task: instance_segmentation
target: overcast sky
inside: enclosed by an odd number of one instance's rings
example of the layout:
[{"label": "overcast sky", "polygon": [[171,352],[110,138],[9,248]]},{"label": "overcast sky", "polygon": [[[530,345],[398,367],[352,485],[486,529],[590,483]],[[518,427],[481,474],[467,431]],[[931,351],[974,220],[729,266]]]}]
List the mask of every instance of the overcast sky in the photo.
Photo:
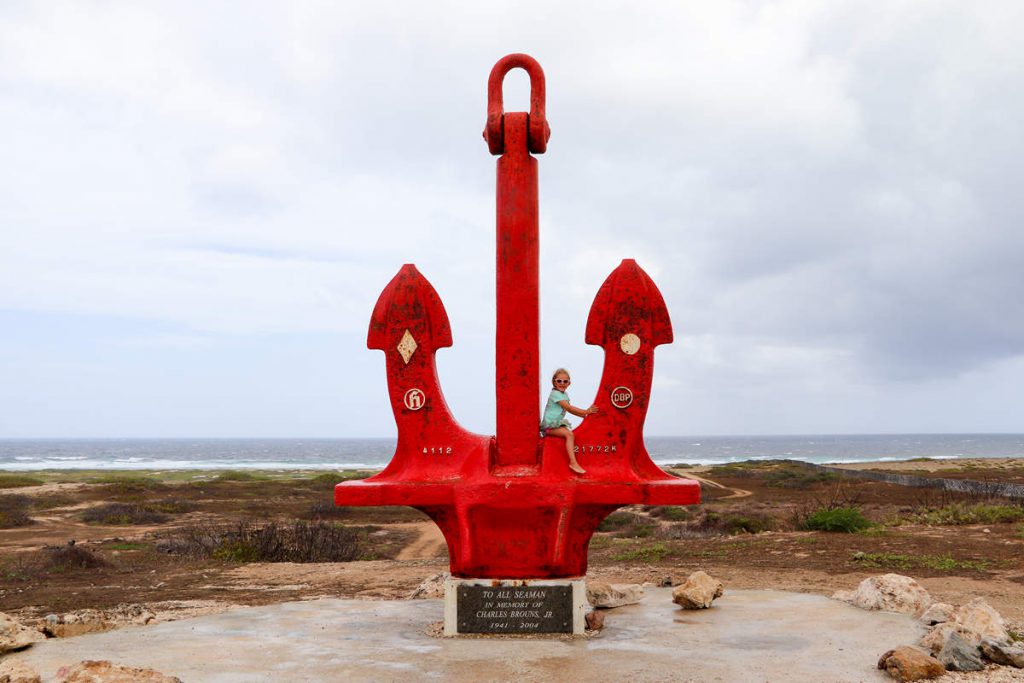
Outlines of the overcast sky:
[{"label": "overcast sky", "polygon": [[[394,434],[381,352],[366,350],[366,329],[377,295],[402,264],[413,261],[439,292],[453,325],[454,348],[439,351],[438,366],[448,403],[465,427],[488,434],[494,430],[494,162],[482,139],[488,70],[505,53],[528,52],[546,69],[551,141],[539,160],[541,193],[542,375],[563,364],[574,371],[573,403],[588,405],[598,383],[603,353],[582,341],[587,312],[599,285],[622,258],[636,258],[665,294],[677,341],[658,349],[648,435],[1024,431],[1024,133],[1024,3],[918,2],[439,3],[435,2],[3,2],[0,20],[0,437],[147,436],[388,436]],[[526,109],[527,77],[517,70],[506,81],[506,110]]]}]

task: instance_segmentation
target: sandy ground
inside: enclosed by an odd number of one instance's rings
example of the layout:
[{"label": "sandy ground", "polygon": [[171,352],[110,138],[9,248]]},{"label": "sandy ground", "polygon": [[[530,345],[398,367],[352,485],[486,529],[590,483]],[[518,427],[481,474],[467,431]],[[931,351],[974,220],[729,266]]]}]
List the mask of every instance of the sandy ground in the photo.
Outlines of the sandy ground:
[{"label": "sandy ground", "polygon": [[975,468],[982,470],[997,471],[1003,469],[1012,469],[1021,467],[1021,460],[1014,458],[969,458],[965,459],[942,459],[901,461],[893,462],[886,461],[878,462],[848,463],[832,465],[842,469],[865,470],[881,470],[897,472],[913,472],[922,471],[934,473],[940,473],[952,470],[961,470]]}]

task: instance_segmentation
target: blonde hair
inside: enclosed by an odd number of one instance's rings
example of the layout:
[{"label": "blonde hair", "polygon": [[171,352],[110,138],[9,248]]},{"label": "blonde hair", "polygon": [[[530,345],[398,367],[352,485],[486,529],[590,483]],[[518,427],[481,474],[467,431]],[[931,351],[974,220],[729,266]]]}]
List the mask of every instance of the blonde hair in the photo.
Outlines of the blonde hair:
[{"label": "blonde hair", "polygon": [[568,370],[563,368],[556,369],[551,378],[552,386],[554,382],[558,375],[565,374],[567,378],[571,380],[571,376]]}]

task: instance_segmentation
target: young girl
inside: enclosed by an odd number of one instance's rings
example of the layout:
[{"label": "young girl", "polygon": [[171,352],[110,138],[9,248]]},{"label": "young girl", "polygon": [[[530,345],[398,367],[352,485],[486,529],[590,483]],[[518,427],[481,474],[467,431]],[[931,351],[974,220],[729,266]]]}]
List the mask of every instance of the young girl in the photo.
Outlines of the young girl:
[{"label": "young girl", "polygon": [[578,408],[570,404],[569,398],[566,392],[571,381],[568,371],[563,368],[558,368],[551,379],[553,387],[546,404],[540,427],[543,434],[547,436],[557,436],[565,439],[569,462],[569,468],[580,475],[586,472],[576,461],[574,437],[570,424],[565,417],[566,411],[578,417],[584,417],[599,411],[595,406],[585,409]]}]

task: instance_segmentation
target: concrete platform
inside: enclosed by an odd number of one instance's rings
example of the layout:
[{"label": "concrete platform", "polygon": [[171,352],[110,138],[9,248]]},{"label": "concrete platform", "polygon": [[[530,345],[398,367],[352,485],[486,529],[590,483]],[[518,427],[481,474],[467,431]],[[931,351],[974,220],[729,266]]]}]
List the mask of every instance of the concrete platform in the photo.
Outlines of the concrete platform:
[{"label": "concrete platform", "polygon": [[606,629],[596,637],[569,639],[442,638],[430,635],[431,627],[443,620],[442,600],[392,601],[321,600],[233,610],[222,614],[40,643],[17,655],[51,681],[58,667],[85,659],[109,659],[120,664],[151,667],[191,683],[234,683],[324,681],[443,681],[447,683],[572,681],[837,683],[891,680],[874,667],[879,655],[888,649],[917,641],[925,628],[908,616],[864,611],[820,596],[771,591],[729,591],[708,611],[682,611],[671,603],[671,589],[650,589],[643,603],[607,611]]}]

